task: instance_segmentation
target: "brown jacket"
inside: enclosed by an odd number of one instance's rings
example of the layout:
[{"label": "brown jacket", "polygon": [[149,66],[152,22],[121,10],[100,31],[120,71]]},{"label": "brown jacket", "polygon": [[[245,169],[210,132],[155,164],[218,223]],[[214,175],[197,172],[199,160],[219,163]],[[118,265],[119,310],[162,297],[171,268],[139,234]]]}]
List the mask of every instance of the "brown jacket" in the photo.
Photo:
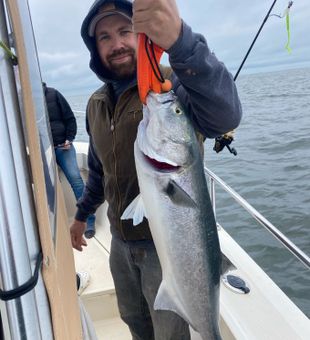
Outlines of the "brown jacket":
[{"label": "brown jacket", "polygon": [[[116,232],[125,240],[131,240],[152,239],[147,220],[145,218],[142,223],[137,226],[133,226],[132,220],[121,220],[120,217],[126,208],[140,192],[138,184],[134,158],[134,143],[136,138],[138,125],[142,118],[142,104],[139,98],[137,86],[132,87],[126,90],[119,98],[115,106],[113,105],[113,101],[109,86],[105,86],[101,91],[95,93],[90,99],[87,110],[89,129],[96,155],[101,163],[104,175],[102,179],[103,183],[105,198],[109,204],[108,213],[112,233]],[[172,72],[170,68],[164,67],[162,70],[164,78],[169,78]]]}]

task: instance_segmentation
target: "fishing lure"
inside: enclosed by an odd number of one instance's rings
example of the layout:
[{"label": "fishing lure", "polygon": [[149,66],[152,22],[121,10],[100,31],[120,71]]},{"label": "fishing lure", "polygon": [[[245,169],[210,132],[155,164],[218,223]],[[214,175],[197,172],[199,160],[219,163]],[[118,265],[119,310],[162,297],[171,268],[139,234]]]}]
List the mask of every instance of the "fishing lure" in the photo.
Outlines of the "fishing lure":
[{"label": "fishing lure", "polygon": [[290,10],[293,4],[293,1],[289,1],[287,8],[284,11],[282,15],[272,14],[269,16],[275,16],[279,18],[286,18],[286,28],[288,37],[287,42],[285,46],[285,47],[288,52],[289,53],[293,52],[292,51],[290,47],[290,18],[289,13],[290,15]]}]

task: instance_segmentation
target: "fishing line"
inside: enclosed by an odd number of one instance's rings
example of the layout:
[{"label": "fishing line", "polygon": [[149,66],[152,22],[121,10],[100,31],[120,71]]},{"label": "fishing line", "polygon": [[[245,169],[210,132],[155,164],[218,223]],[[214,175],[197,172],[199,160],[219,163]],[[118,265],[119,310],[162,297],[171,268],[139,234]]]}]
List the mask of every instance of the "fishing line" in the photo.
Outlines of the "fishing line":
[{"label": "fishing line", "polygon": [[283,14],[281,15],[275,14],[271,14],[268,16],[272,17],[270,16],[275,16],[279,18],[284,18],[288,13],[293,4],[293,1],[289,1],[288,5]]},{"label": "fishing line", "polygon": [[282,15],[274,14],[270,14],[270,17],[273,16],[277,17],[281,19],[285,17],[286,17],[286,25],[288,40],[287,38],[287,43],[285,46],[286,50],[290,53],[291,53],[290,42],[290,20],[289,16],[290,8],[292,7],[293,3],[293,1],[289,1],[287,8],[284,11]]},{"label": "fishing line", "polygon": [[[151,66],[154,73],[154,74],[158,80],[159,81],[162,83],[166,82],[160,70],[159,64],[158,64],[155,56],[154,45],[151,39],[145,39],[145,49]],[[149,46],[152,54],[152,56],[150,55]]]},{"label": "fishing line", "polygon": [[[284,12],[282,16],[275,14],[270,14],[273,8],[277,1],[278,0],[274,0],[263,21],[251,44],[236,73],[233,79],[236,80],[241,70],[251,51],[262,29],[270,16],[275,16],[281,18],[286,17],[286,26],[288,37],[287,43],[285,47],[289,53],[291,53],[290,42],[290,34],[289,11],[293,4],[293,1],[289,1],[288,5]],[[228,147],[233,142],[234,138],[234,130],[233,130],[223,135],[216,137],[215,142],[213,149],[215,151],[218,153],[222,151],[226,146],[230,152],[236,156],[237,152],[235,148]]]},{"label": "fishing line", "polygon": [[278,0],[274,0],[258,31],[253,40],[244,58],[241,63],[241,64],[234,77],[234,80],[236,80],[242,68],[258,37],[262,29],[270,16],[276,16],[282,18],[286,15],[286,24],[288,35],[288,39],[287,43],[285,47],[288,51],[290,54],[291,50],[289,46],[290,42],[290,34],[289,15],[289,11],[293,4],[293,1],[289,1],[288,5],[283,15],[284,16],[280,16],[275,14],[270,14],[277,1]]}]

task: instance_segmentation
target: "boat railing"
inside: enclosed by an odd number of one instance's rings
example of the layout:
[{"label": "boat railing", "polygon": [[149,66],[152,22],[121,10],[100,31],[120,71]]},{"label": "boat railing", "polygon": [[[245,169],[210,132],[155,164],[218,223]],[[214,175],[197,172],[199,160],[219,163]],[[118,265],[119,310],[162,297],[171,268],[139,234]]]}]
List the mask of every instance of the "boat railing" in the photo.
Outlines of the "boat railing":
[{"label": "boat railing", "polygon": [[[209,169],[205,166],[205,174],[209,177],[210,187],[210,195],[214,213],[216,217],[216,198],[215,183],[221,186],[230,196],[236,200],[238,204],[242,206],[248,213],[266,229],[283,245],[302,263],[310,270],[310,258],[288,238],[276,227],[263,216],[243,198],[237,193],[220,178]],[[85,114],[85,111],[73,110],[74,113],[81,113]]]},{"label": "boat railing", "polygon": [[205,171],[209,178],[210,188],[210,194],[213,210],[216,217],[216,194],[215,185],[216,183],[230,195],[240,205],[261,225],[266,229],[284,246],[302,263],[310,270],[310,258],[289,239],[272,224],[244,199],[230,187],[219,177],[215,174],[209,169],[205,167]]}]

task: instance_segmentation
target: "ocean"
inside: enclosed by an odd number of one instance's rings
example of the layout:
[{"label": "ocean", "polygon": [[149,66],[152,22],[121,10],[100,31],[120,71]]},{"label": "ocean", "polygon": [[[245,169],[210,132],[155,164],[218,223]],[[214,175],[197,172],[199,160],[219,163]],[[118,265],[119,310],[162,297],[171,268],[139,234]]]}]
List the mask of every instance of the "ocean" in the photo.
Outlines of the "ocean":
[{"label": "ocean", "polygon": [[[205,162],[207,167],[211,169],[310,257],[310,92],[310,68],[240,76],[236,82],[243,108],[243,119],[235,134],[235,141],[230,145],[237,150],[238,156],[233,156],[226,148],[217,155],[213,150],[214,140],[207,140],[205,144]],[[216,204],[218,221],[232,237],[236,240],[308,317],[310,317],[310,270],[308,270],[261,226],[223,190],[216,186]],[[85,129],[85,109],[88,96],[66,97],[74,110],[77,111],[78,133],[75,141],[88,141]]]}]

